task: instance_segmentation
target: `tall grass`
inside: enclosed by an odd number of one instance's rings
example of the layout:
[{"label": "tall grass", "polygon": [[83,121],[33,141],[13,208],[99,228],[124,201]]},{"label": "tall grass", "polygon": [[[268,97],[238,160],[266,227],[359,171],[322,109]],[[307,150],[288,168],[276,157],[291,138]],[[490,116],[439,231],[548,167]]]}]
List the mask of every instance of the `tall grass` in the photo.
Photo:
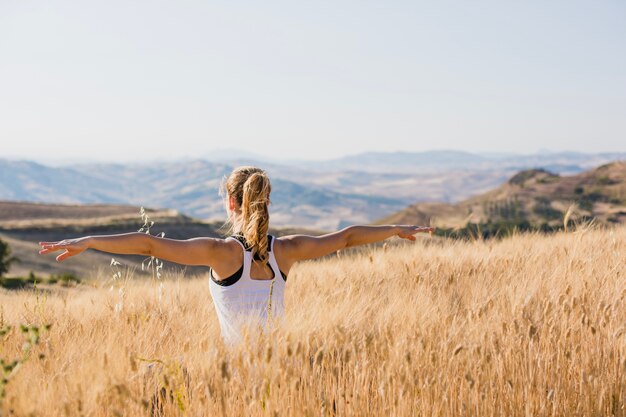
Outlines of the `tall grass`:
[{"label": "tall grass", "polygon": [[[126,287],[124,310],[115,315],[116,294],[105,288],[82,287],[37,298],[32,292],[0,293],[4,323],[53,324],[35,349],[45,357],[32,356],[9,383],[3,407],[5,414],[51,416],[107,416],[128,415],[245,416],[462,416],[591,416],[626,415],[626,227],[610,230],[582,229],[577,233],[516,235],[501,241],[446,241],[423,239],[414,244],[379,248],[295,266],[287,282],[285,322],[269,334],[236,349],[223,346],[206,279],[167,277],[161,303],[151,281],[131,281]],[[7,334],[1,343],[0,356],[16,356],[20,349],[18,334]]]}]

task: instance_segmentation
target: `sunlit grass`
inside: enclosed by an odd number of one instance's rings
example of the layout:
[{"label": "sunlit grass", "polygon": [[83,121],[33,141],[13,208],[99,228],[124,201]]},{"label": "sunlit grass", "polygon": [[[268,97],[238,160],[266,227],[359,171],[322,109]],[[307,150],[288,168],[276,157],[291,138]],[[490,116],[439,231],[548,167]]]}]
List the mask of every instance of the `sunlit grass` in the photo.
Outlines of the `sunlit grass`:
[{"label": "sunlit grass", "polygon": [[[161,411],[166,415],[215,416],[330,416],[569,415],[623,415],[626,398],[626,264],[626,227],[610,230],[585,229],[551,235],[519,235],[500,241],[442,241],[424,238],[414,244],[385,247],[297,265],[288,276],[285,323],[267,336],[236,349],[223,346],[206,277],[194,279],[166,276],[160,302],[155,280],[126,281],[123,309],[115,313],[118,294],[114,289],[83,286],[48,294],[29,291],[0,293],[3,324],[53,324],[32,352],[46,354],[41,360],[34,353],[8,384],[3,410],[18,415],[127,415],[140,416]],[[2,338],[0,358],[19,357],[22,340],[16,329]]]}]

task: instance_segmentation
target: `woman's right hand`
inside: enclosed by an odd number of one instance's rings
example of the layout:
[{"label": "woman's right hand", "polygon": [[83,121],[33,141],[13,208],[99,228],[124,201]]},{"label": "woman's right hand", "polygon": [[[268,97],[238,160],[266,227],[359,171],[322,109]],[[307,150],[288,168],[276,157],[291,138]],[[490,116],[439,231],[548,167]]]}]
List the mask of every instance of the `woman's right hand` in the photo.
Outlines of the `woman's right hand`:
[{"label": "woman's right hand", "polygon": [[60,251],[64,252],[56,257],[56,260],[60,262],[68,258],[79,254],[89,248],[86,236],[81,238],[67,239],[56,242],[39,242],[41,248],[38,254],[45,254]]}]

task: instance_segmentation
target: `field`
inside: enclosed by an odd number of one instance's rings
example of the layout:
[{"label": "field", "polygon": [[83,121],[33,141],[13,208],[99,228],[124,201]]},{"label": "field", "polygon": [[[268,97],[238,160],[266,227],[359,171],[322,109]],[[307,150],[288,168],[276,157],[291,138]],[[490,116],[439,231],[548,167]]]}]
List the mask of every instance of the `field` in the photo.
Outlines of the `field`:
[{"label": "field", "polygon": [[123,278],[115,283],[100,276],[99,285],[53,291],[0,292],[2,326],[14,326],[0,341],[0,357],[6,361],[20,358],[25,337],[18,325],[51,325],[50,330],[40,330],[39,344],[32,344],[30,355],[10,377],[1,409],[5,415],[62,416],[143,416],[152,414],[201,416],[626,416],[626,226],[613,229],[581,228],[548,236],[534,234],[518,235],[502,240],[463,242],[424,238],[411,245],[380,247],[297,265],[290,274],[287,285],[285,322],[267,335],[236,349],[222,345],[218,325],[205,278],[166,277],[161,300],[156,281]]}]

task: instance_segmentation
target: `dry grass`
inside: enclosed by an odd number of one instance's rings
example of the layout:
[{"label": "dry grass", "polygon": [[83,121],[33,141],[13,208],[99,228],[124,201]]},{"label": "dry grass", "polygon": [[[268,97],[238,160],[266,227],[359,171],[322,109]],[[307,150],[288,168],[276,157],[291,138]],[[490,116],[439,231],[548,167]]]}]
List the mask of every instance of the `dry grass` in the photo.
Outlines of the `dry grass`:
[{"label": "dry grass", "polygon": [[[123,312],[114,313],[118,293],[105,288],[75,289],[64,294],[2,293],[0,297],[5,323],[52,323],[53,327],[9,384],[2,408],[7,414],[49,416],[149,416],[157,386],[165,386],[164,415],[213,416],[415,416],[592,416],[625,415],[626,391],[626,227],[611,230],[587,230],[550,236],[522,235],[502,241],[452,242],[421,240],[411,246],[382,248],[353,255],[302,264],[293,269],[288,282],[286,323],[268,337],[238,349],[228,349],[221,344],[218,325],[205,279],[167,281],[162,304],[158,304],[156,284],[149,282],[128,282]],[[0,358],[18,357],[22,336],[13,330],[0,345]],[[146,372],[149,359],[163,362]]]}]

